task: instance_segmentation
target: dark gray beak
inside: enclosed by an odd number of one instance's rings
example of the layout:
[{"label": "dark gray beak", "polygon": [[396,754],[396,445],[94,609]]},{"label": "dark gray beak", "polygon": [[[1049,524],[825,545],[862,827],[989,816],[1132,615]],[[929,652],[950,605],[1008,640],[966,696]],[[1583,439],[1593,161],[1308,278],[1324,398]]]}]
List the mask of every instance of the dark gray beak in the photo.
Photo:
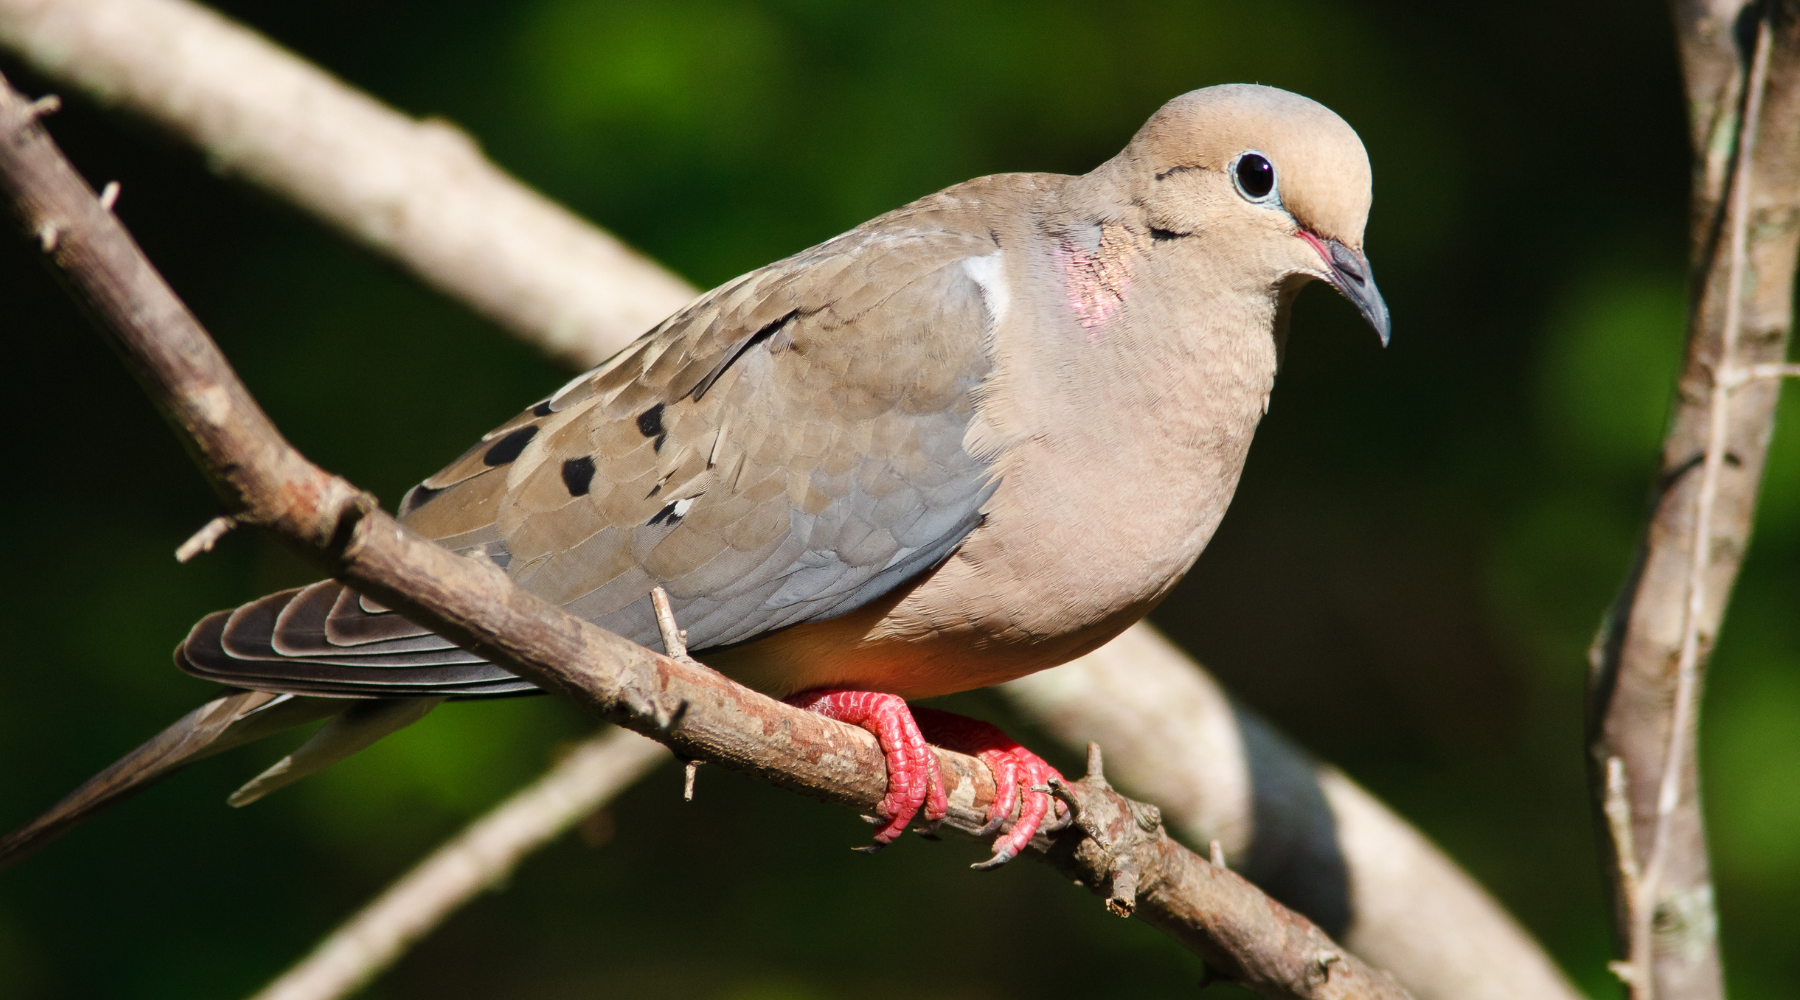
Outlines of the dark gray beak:
[{"label": "dark gray beak", "polygon": [[1377,333],[1384,347],[1388,344],[1390,337],[1390,320],[1387,306],[1375,284],[1369,262],[1364,254],[1350,249],[1338,241],[1315,238],[1315,246],[1320,248],[1331,273],[1330,281],[1358,310]]}]

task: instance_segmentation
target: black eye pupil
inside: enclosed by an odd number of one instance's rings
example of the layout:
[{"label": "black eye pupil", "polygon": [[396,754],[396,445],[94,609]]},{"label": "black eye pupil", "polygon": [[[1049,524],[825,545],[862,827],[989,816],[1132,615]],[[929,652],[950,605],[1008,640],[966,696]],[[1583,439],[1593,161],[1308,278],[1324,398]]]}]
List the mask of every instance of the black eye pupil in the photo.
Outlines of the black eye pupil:
[{"label": "black eye pupil", "polygon": [[1274,167],[1266,158],[1258,154],[1250,153],[1240,157],[1237,163],[1236,172],[1239,185],[1246,195],[1252,198],[1264,198],[1273,190],[1275,180]]}]

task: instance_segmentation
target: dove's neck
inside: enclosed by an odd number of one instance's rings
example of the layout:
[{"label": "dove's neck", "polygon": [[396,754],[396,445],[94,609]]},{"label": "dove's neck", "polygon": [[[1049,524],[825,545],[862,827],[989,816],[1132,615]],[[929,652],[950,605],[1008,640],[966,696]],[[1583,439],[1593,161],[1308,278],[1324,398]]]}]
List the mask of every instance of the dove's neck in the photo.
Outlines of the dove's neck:
[{"label": "dove's neck", "polygon": [[1174,501],[1212,506],[1211,483],[1234,485],[1254,430],[1266,408],[1276,373],[1281,319],[1292,294],[1250,277],[1226,240],[1208,231],[1180,237],[1159,236],[1136,219],[1096,222],[1092,218],[1047,216],[1008,273],[1029,311],[996,333],[1009,340],[1000,353],[1019,362],[1009,377],[1011,399],[1030,436],[1091,470],[1126,469]]}]

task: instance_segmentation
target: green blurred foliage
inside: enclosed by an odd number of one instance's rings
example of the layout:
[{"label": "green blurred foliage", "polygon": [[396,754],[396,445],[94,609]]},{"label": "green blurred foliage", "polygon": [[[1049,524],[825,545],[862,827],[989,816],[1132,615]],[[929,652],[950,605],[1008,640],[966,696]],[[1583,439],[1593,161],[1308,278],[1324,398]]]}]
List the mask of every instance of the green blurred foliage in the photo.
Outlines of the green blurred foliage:
[{"label": "green blurred foliage", "polygon": [[[1285,86],[1327,102],[1360,130],[1376,168],[1369,247],[1397,321],[1394,347],[1382,353],[1348,307],[1322,290],[1302,297],[1284,374],[1234,507],[1214,544],[1157,618],[1251,703],[1411,817],[1493,889],[1596,997],[1619,995],[1603,970],[1609,939],[1580,751],[1583,651],[1635,544],[1682,337],[1687,156],[1672,38],[1661,6],[1613,2],[1435,5],[1389,2],[923,4],[884,8],[816,3],[345,3],[236,2],[225,9],[400,108],[462,123],[499,163],[706,286],[949,183],[1001,170],[1083,171],[1113,153],[1159,103],[1190,88],[1240,79]],[[616,834],[596,850],[569,836],[425,942],[367,996],[685,996],[740,1000],[864,997],[1188,996],[1199,962],[1033,866],[974,876],[975,844],[907,842],[871,860],[843,850],[866,836],[854,818],[716,769],[702,771],[697,802],[683,805],[672,767],[631,790],[610,811]],[[257,747],[207,761],[105,816],[0,879],[0,997],[226,997],[248,993],[434,844],[534,774],[592,723],[549,698],[448,707],[359,757],[241,812],[220,801],[286,747]],[[239,534],[188,567],[168,555],[215,507],[150,407],[19,241],[0,249],[11,487],[0,494],[13,553],[0,620],[8,641],[0,687],[0,826],[23,820],[209,693],[169,666],[168,651],[198,615],[310,577],[302,561],[264,539]],[[389,500],[566,375],[530,351],[272,200],[210,175],[198,154],[68,94],[51,129],[90,179],[123,181],[122,218],[214,333],[284,431],[314,458]],[[1788,390],[1753,549],[1715,659],[1701,745],[1733,996],[1791,996],[1800,958],[1786,905],[1800,884],[1800,401]],[[0,70],[37,92],[48,85],[0,58]],[[979,694],[959,704],[1005,718]]]}]

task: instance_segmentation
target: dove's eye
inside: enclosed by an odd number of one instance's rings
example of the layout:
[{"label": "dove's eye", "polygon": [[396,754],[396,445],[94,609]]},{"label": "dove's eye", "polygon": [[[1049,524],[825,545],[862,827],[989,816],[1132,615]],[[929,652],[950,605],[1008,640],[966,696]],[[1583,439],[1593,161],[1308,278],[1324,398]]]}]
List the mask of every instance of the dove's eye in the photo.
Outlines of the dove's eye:
[{"label": "dove's eye", "polygon": [[1271,200],[1276,188],[1276,177],[1274,165],[1262,154],[1255,152],[1245,152],[1238,157],[1232,167],[1232,173],[1240,193],[1250,201],[1259,202]]}]

